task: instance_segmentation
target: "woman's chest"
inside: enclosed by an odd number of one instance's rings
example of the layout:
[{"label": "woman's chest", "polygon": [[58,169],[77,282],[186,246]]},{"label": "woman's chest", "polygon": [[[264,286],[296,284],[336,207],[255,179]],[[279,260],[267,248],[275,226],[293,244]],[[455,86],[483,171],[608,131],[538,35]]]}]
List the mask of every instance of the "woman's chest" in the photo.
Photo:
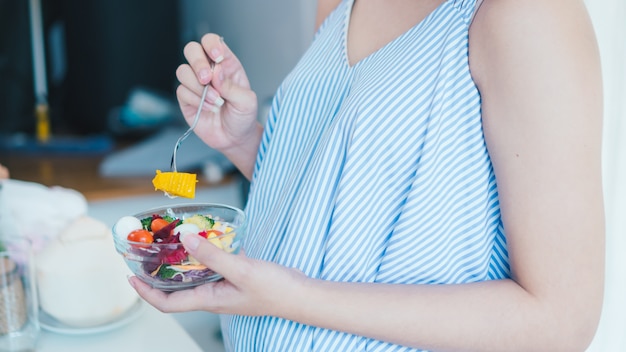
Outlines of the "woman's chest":
[{"label": "woman's chest", "polygon": [[348,62],[352,66],[390,43],[420,23],[442,4],[444,0],[409,1],[403,0],[377,0],[359,1],[355,0],[348,10],[346,21],[347,33],[346,40]]}]

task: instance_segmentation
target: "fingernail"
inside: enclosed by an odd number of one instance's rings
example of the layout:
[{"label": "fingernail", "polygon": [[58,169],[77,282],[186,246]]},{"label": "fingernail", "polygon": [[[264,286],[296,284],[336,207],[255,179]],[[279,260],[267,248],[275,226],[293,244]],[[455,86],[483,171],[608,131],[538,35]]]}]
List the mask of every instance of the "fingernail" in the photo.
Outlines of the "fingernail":
[{"label": "fingernail", "polygon": [[222,55],[220,53],[218,49],[212,49],[211,54],[215,57],[214,62],[216,63],[220,63],[224,59]]},{"label": "fingernail", "polygon": [[199,78],[201,82],[205,82],[209,79],[210,75],[210,71],[207,69],[201,69],[199,72]]},{"label": "fingernail", "polygon": [[220,107],[224,104],[224,100],[219,96],[217,92],[213,90],[209,90],[209,91],[207,94],[207,99],[209,102],[213,102],[216,106]]},{"label": "fingernail", "polygon": [[132,276],[131,275],[127,275],[127,279],[129,283],[131,286],[131,287],[135,288],[135,284],[134,283],[131,279]]},{"label": "fingernail", "polygon": [[186,235],[181,235],[180,241],[189,249],[194,250],[199,246],[199,240],[197,236],[190,235],[184,234]]}]

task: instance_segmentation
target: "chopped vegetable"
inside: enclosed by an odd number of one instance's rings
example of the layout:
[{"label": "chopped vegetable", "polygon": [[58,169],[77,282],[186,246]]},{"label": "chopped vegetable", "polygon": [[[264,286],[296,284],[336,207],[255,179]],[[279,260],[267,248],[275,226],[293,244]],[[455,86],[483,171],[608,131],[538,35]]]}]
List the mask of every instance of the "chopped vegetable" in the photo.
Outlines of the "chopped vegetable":
[{"label": "chopped vegetable", "polygon": [[180,222],[180,220],[176,219],[160,229],[159,231],[154,232],[154,240],[160,243],[164,241],[163,240],[169,238],[167,237],[171,237],[172,231]]},{"label": "chopped vegetable", "polygon": [[215,223],[215,221],[211,218],[205,215],[197,214],[183,220],[184,225],[185,224],[193,224],[197,225],[200,230],[207,230],[212,229]]},{"label": "chopped vegetable", "polygon": [[[116,229],[128,229],[127,240],[134,242],[139,242],[145,244],[132,244],[131,253],[140,257],[142,268],[145,274],[163,281],[190,282],[196,280],[201,280],[215,273],[189,254],[180,243],[180,235],[191,234],[196,234],[205,238],[210,242],[227,252],[232,252],[239,246],[238,242],[233,243],[235,235],[234,228],[231,224],[218,217],[214,218],[203,214],[195,214],[187,217],[183,220],[169,215],[153,214],[142,219],[131,217],[123,217],[116,225]],[[151,243],[159,244],[158,246],[146,245]]]},{"label": "chopped vegetable", "polygon": [[152,181],[155,190],[161,190],[167,195],[173,197],[178,196],[188,198],[195,198],[195,188],[197,181],[196,174],[173,172],[161,172],[160,170],[156,170],[156,174]]},{"label": "chopped vegetable", "polygon": [[171,279],[175,276],[180,274],[180,272],[175,270],[171,268],[167,265],[162,265],[150,275],[154,276],[158,276],[165,279]]},{"label": "chopped vegetable", "polygon": [[143,229],[139,229],[130,232],[127,237],[128,240],[134,242],[148,243],[146,244],[153,243],[154,240],[151,232]]},{"label": "chopped vegetable", "polygon": [[169,225],[170,222],[162,218],[154,218],[151,222],[150,226],[150,230],[153,232],[157,232],[159,231],[166,226]]},{"label": "chopped vegetable", "polygon": [[149,231],[150,229],[150,225],[152,221],[153,218],[151,217],[146,217],[148,218],[141,219],[141,222],[142,228]]}]

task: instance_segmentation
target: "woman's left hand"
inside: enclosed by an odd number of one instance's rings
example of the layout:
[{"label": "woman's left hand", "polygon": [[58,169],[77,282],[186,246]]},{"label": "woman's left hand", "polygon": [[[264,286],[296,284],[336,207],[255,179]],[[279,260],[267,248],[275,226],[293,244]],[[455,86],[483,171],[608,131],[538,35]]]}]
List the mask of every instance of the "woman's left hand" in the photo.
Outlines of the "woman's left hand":
[{"label": "woman's left hand", "polygon": [[162,312],[180,312],[202,310],[220,314],[258,315],[280,315],[280,311],[288,308],[288,297],[293,297],[292,293],[308,279],[300,270],[288,268],[271,262],[252,259],[241,253],[236,255],[225,252],[198,235],[187,235],[182,238],[183,243],[190,255],[208,267],[224,276],[224,280],[205,284],[191,289],[168,293],[151,287],[136,277],[128,278],[131,284],[142,298]]}]

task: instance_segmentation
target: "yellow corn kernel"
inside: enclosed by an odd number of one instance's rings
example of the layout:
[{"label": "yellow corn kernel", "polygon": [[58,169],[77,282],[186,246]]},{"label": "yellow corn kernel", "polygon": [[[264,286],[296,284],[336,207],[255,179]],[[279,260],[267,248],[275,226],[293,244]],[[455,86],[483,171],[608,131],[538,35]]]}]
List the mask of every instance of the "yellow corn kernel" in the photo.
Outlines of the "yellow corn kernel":
[{"label": "yellow corn kernel", "polygon": [[233,250],[231,246],[232,246],[233,240],[234,235],[224,235],[220,238],[222,247],[225,251],[230,252]]},{"label": "yellow corn kernel", "polygon": [[196,175],[197,174],[173,172],[161,172],[160,170],[156,170],[156,174],[152,181],[153,184],[156,190],[160,190],[171,196],[178,196],[188,198],[195,198],[195,187],[197,182]]},{"label": "yellow corn kernel", "polygon": [[217,247],[221,249],[224,249],[220,240],[215,234],[210,233],[207,238],[208,241]]}]

